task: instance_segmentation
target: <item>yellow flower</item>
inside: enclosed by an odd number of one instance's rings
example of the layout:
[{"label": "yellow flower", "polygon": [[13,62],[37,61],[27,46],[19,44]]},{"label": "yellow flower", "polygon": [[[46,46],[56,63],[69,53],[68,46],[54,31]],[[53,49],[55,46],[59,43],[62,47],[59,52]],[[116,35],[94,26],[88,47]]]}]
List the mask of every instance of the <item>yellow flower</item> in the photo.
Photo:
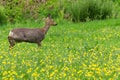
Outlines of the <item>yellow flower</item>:
[{"label": "yellow flower", "polygon": [[11,69],[15,69],[16,67],[16,65],[12,65],[11,68]]},{"label": "yellow flower", "polygon": [[115,80],[112,78],[108,79],[111,80]]},{"label": "yellow flower", "polygon": [[36,67],[35,71],[37,71],[39,68],[40,67]]},{"label": "yellow flower", "polygon": [[92,64],[92,67],[97,67],[97,64]]},{"label": "yellow flower", "polygon": [[69,69],[70,68],[66,67],[65,66],[64,71],[68,71]]},{"label": "yellow flower", "polygon": [[53,69],[55,67],[53,66],[49,66],[50,69]]},{"label": "yellow flower", "polygon": [[64,73],[63,75],[65,78],[66,74],[66,73]]},{"label": "yellow flower", "polygon": [[36,72],[35,72],[31,75],[34,77],[39,77],[39,74]]},{"label": "yellow flower", "polygon": [[44,72],[46,70],[42,68],[40,71],[40,72]]},{"label": "yellow flower", "polygon": [[93,76],[93,72],[89,71],[91,72],[86,73],[85,76],[92,77]]},{"label": "yellow flower", "polygon": [[112,72],[109,70],[105,73],[106,76],[111,75]]},{"label": "yellow flower", "polygon": [[27,71],[27,73],[30,73],[32,70],[32,68],[29,68]]},{"label": "yellow flower", "polygon": [[100,75],[101,71],[100,68],[96,68],[95,71],[96,69],[96,73]]},{"label": "yellow flower", "polygon": [[4,62],[3,60],[2,64],[6,64],[5,60]]},{"label": "yellow flower", "polygon": [[23,78],[25,74],[22,74],[18,77]]},{"label": "yellow flower", "polygon": [[6,77],[2,77],[2,80],[10,80]]},{"label": "yellow flower", "polygon": [[54,77],[53,76],[55,73],[56,72],[52,72],[50,75],[50,77]]},{"label": "yellow flower", "polygon": [[5,70],[2,75],[4,76],[8,74],[7,70],[6,72]]},{"label": "yellow flower", "polygon": [[16,80],[12,77],[10,77],[9,80]]},{"label": "yellow flower", "polygon": [[2,57],[4,56],[0,56],[0,59],[4,58]]},{"label": "yellow flower", "polygon": [[120,72],[120,68],[116,68],[116,71]]},{"label": "yellow flower", "polygon": [[16,71],[11,71],[11,73],[9,74],[13,75],[17,75]]},{"label": "yellow flower", "polygon": [[82,74],[82,70],[80,70],[76,73],[81,74]]},{"label": "yellow flower", "polygon": [[82,63],[82,66],[84,67],[88,66],[86,64]]}]

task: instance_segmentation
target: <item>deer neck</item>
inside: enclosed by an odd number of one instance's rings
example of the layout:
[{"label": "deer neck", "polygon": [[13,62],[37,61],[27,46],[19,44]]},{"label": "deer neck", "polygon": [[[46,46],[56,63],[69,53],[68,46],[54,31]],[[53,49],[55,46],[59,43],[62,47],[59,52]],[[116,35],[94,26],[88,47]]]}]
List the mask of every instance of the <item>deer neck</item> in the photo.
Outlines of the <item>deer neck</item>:
[{"label": "deer neck", "polygon": [[48,25],[47,23],[43,28],[45,34],[46,34],[50,27],[49,23]]}]

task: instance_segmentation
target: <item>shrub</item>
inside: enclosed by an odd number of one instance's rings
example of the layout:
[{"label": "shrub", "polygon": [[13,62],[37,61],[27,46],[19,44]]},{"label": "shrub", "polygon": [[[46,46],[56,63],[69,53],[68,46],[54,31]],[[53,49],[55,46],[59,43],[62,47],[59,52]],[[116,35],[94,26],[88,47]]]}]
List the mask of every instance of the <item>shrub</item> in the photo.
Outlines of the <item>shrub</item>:
[{"label": "shrub", "polygon": [[[91,20],[100,19],[104,19],[113,17],[117,17],[119,14],[119,9],[112,1],[108,0],[2,0],[1,4],[5,7],[4,8],[0,8],[0,24],[1,24],[7,21],[8,19],[8,21],[12,23],[17,22],[25,21],[29,19],[30,20],[39,21],[44,17],[49,14],[53,15],[51,16],[58,19],[62,21],[65,18],[73,21],[74,22],[84,21]],[[5,10],[2,9],[6,8],[5,9]],[[41,2],[44,1],[46,2]],[[6,19],[7,16],[7,20]]]},{"label": "shrub", "polygon": [[112,12],[112,17],[115,18],[120,18],[120,4],[118,2],[114,2],[114,4]]},{"label": "shrub", "polygon": [[0,6],[0,25],[5,24],[7,23],[7,19],[5,15],[4,7],[2,6]]},{"label": "shrub", "polygon": [[7,17],[8,21],[9,22],[13,23],[18,21],[22,19],[22,9],[21,2],[20,4],[18,0],[14,0],[8,1],[10,0],[6,1],[5,0],[5,4],[3,4],[5,8],[5,13]]},{"label": "shrub", "polygon": [[87,9],[88,7],[88,12],[87,10],[88,14],[88,18],[92,20],[97,19],[99,19],[101,15],[101,10],[100,12],[101,8],[100,5],[101,7],[101,1],[99,0],[98,1],[94,0],[89,0],[86,2],[88,3],[84,5],[88,5]]},{"label": "shrub", "polygon": [[[86,9],[86,5],[83,9],[81,5],[80,7],[80,1],[75,1],[77,2],[74,1],[71,6],[71,10],[72,16],[73,21],[78,22],[80,20],[85,20],[83,19],[87,17],[86,14],[87,16],[87,12],[84,12],[84,9]],[[82,11],[84,14],[81,14]]]},{"label": "shrub", "polygon": [[9,22],[13,23],[27,20],[27,19],[31,20],[34,19],[39,18],[38,15],[38,10],[40,3],[41,2],[38,2],[35,0],[36,1],[32,0],[5,0],[4,2],[4,0],[1,2],[1,6],[2,4],[5,8],[5,12]]},{"label": "shrub", "polygon": [[103,3],[101,7],[101,15],[100,13],[101,17],[100,18],[102,19],[111,18],[112,16],[113,4],[114,6],[113,2],[109,1],[107,1]]},{"label": "shrub", "polygon": [[41,4],[41,6],[39,8],[39,13],[41,16],[45,16],[49,14],[51,14],[51,16],[55,18],[59,16],[58,15],[60,11],[59,5],[59,1],[53,0],[49,0],[45,3],[47,4]]},{"label": "shrub", "polygon": [[72,21],[76,22],[83,21],[91,20],[100,19],[112,18],[113,13],[111,12],[113,12],[113,8],[114,4],[112,1],[106,0],[83,0],[79,1],[81,0],[77,0],[75,1],[71,1],[71,4],[69,4],[70,8],[69,6],[70,9],[67,9],[71,11],[69,11],[72,16]]}]

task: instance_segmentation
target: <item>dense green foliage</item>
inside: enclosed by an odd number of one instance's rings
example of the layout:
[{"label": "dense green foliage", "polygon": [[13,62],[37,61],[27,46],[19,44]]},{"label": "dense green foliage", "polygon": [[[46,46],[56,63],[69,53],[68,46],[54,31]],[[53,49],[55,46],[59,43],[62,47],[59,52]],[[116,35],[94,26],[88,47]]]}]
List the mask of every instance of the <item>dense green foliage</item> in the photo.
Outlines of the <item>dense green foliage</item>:
[{"label": "dense green foliage", "polygon": [[84,21],[91,20],[100,19],[115,18],[114,14],[115,15],[118,16],[117,13],[118,12],[116,8],[117,7],[118,9],[118,6],[116,4],[109,0],[79,0],[75,1],[70,1],[72,2],[68,5],[70,6],[69,8],[71,9],[69,9],[72,16],[72,20],[75,22]]},{"label": "dense green foliage", "polygon": [[114,2],[120,5],[120,0],[111,0]]},{"label": "dense green foliage", "polygon": [[5,14],[4,11],[5,13],[4,9],[5,10],[3,6],[0,6],[0,25],[7,23],[7,19]]},{"label": "dense green foliage", "polygon": [[80,80],[120,80],[120,19],[112,19],[114,20],[109,20],[97,21],[82,23],[77,23],[75,24],[63,21],[64,24],[60,23],[55,27],[51,27],[42,43],[42,45],[39,49],[36,44],[23,43],[15,45],[13,49],[9,51],[9,45],[7,39],[8,33],[9,35],[9,30],[10,30],[16,27],[38,27],[44,24],[33,23],[35,22],[30,22],[23,24],[21,23],[12,25],[8,24],[9,25],[0,27],[0,58],[0,80]]},{"label": "dense green foliage", "polygon": [[118,17],[120,9],[118,5],[118,1],[110,0],[42,0],[46,2],[42,2],[41,0],[1,0],[1,7],[2,7],[6,10],[0,10],[0,17],[3,17],[1,18],[0,19],[0,24],[2,23],[6,23],[6,19],[7,17],[7,21],[11,23],[20,22],[22,21],[23,22],[27,20],[33,20],[38,22],[45,16],[50,13],[53,17],[58,19],[59,20],[63,20],[64,18],[70,20],[75,21],[73,22],[86,21],[98,19],[114,18]]}]

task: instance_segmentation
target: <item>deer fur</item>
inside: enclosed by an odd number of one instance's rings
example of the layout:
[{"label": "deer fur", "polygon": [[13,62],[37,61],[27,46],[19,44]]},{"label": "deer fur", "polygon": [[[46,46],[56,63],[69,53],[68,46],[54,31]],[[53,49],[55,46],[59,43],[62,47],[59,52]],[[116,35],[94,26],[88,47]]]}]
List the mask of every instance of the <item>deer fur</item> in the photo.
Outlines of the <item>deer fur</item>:
[{"label": "deer fur", "polygon": [[45,26],[42,28],[16,28],[10,31],[8,36],[8,40],[10,45],[10,48],[14,46],[16,43],[24,42],[35,43],[39,46],[41,46],[41,42],[45,37],[46,34],[50,27],[51,26],[56,26],[57,25],[53,20],[52,18],[51,20],[51,16],[48,16],[45,20]]}]

